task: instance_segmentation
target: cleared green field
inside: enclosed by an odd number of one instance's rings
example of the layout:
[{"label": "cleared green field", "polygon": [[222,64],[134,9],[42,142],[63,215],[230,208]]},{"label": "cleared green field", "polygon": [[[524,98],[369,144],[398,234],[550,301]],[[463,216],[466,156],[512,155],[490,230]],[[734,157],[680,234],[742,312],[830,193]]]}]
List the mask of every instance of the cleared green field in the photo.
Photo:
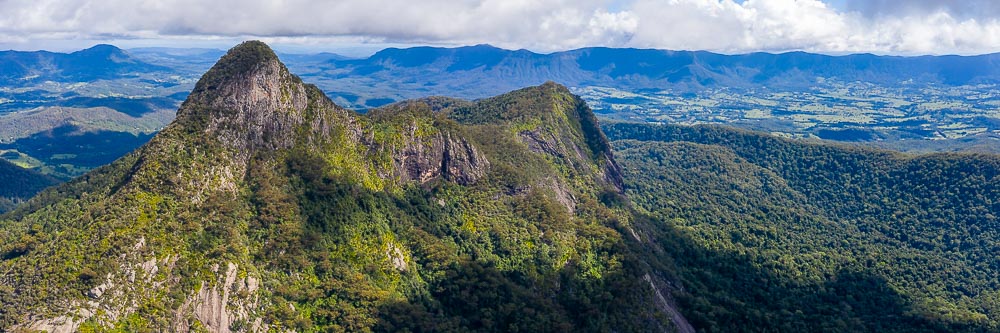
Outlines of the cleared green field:
[{"label": "cleared green field", "polygon": [[1000,98],[995,92],[998,86],[984,85],[953,87],[885,87],[864,83],[840,83],[826,79],[824,87],[816,87],[809,91],[774,91],[766,89],[707,89],[699,93],[663,91],[636,93],[605,87],[583,87],[574,89],[604,117],[622,120],[690,125],[697,124],[723,124],[770,132],[789,137],[803,137],[867,143],[908,151],[936,151],[981,150],[993,141],[987,139],[1000,137]]}]

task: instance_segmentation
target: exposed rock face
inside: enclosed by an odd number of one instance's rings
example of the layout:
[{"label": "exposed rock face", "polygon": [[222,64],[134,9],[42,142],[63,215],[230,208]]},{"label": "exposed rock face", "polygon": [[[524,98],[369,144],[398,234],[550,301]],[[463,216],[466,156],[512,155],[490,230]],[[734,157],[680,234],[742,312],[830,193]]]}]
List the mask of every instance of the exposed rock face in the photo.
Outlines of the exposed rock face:
[{"label": "exposed rock face", "polygon": [[425,142],[411,141],[395,153],[393,158],[398,177],[403,180],[424,183],[439,177],[464,185],[471,184],[485,175],[489,167],[489,162],[474,145],[464,138],[448,133],[438,133]]},{"label": "exposed rock face", "polygon": [[22,327],[14,326],[14,332],[21,328],[31,331],[64,332],[77,332],[85,321],[94,320],[100,323],[111,323],[136,312],[140,298],[152,297],[150,286],[163,286],[163,281],[156,277],[162,266],[169,271],[173,264],[172,258],[168,257],[161,260],[152,259],[141,261],[143,251],[146,243],[144,238],[140,238],[138,242],[131,248],[131,252],[121,255],[121,261],[130,263],[119,266],[116,274],[107,274],[104,278],[102,283],[92,288],[86,293],[87,299],[72,301],[71,312],[56,317],[31,321]]},{"label": "exposed rock face", "polygon": [[589,177],[596,174],[597,181],[621,193],[624,189],[620,168],[615,161],[610,145],[600,128],[596,118],[585,102],[570,92],[567,88],[553,82],[548,82],[540,86],[526,88],[503,95],[478,101],[476,107],[464,107],[469,110],[486,110],[477,114],[463,111],[460,107],[453,108],[452,116],[461,122],[486,123],[493,121],[500,123],[505,122],[513,124],[518,128],[517,134],[519,139],[531,151],[549,156],[551,161],[562,164],[582,176]]},{"label": "exposed rock face", "polygon": [[[251,316],[252,311],[257,307],[259,298],[256,294],[259,286],[259,281],[255,277],[238,278],[238,266],[232,263],[228,263],[222,280],[213,285],[207,282],[203,283],[197,293],[188,299],[176,312],[172,326],[175,332],[189,332],[195,319],[207,330],[212,332],[227,333],[232,332],[231,328],[237,323],[244,330],[251,332],[259,332],[264,330],[262,326],[262,318]],[[242,298],[236,296],[236,294],[249,295]]]},{"label": "exposed rock face", "polygon": [[433,101],[418,100],[396,104],[372,111],[368,114],[377,121],[401,124],[406,129],[399,139],[388,143],[364,142],[370,149],[377,150],[381,148],[391,150],[393,168],[395,178],[402,181],[415,181],[423,184],[439,178],[465,185],[474,183],[488,173],[490,162],[477,146],[463,132],[447,126],[440,126],[441,116],[433,113],[434,106],[428,103]]},{"label": "exposed rock face", "polygon": [[[568,152],[566,152],[557,140],[554,134],[536,129],[532,130],[527,130],[519,132],[518,135],[527,146],[534,152],[547,154],[557,158],[565,158]],[[578,150],[574,150],[579,158],[583,158]]]},{"label": "exposed rock face", "polygon": [[653,280],[649,274],[644,274],[643,278],[654,292],[656,305],[660,308],[662,312],[668,314],[677,332],[682,333],[694,333],[697,331],[694,328],[680,312],[678,309],[669,293],[663,293]]},{"label": "exposed rock face", "polygon": [[239,152],[240,160],[245,161],[257,151],[270,151],[293,147],[303,134],[298,129],[307,124],[311,129],[304,134],[323,136],[331,130],[330,118],[310,111],[331,111],[342,118],[348,113],[335,105],[313,86],[303,84],[299,78],[291,74],[270,49],[263,43],[251,41],[235,47],[204,75],[178,113],[178,119],[233,148]]},{"label": "exposed rock face", "polygon": [[[257,153],[291,148],[301,142],[313,143],[328,140],[336,126],[347,133],[346,139],[373,152],[387,148],[383,143],[375,142],[357,120],[359,115],[352,114],[334,104],[313,86],[304,84],[286,68],[266,45],[258,42],[246,42],[232,50],[201,79],[189,98],[178,112],[178,118],[187,121],[189,126],[198,127],[206,135],[217,139],[235,151],[236,169],[231,174],[239,175],[245,171],[242,167]],[[389,145],[397,180],[425,183],[439,177],[462,184],[471,184],[486,174],[489,163],[473,144],[459,135],[441,131],[429,137],[418,137],[415,126],[402,141]],[[212,177],[212,179],[226,179],[226,177]]]},{"label": "exposed rock face", "polygon": [[[521,139],[528,147],[532,151],[549,155],[558,160],[567,160],[569,157],[571,160],[586,161],[587,158],[583,148],[571,141],[564,143],[553,133],[537,129],[523,131],[518,134]],[[603,181],[622,193],[624,186],[620,168],[610,151],[608,151],[600,154],[598,162],[602,167],[599,173]]]},{"label": "exposed rock face", "polygon": [[295,141],[295,129],[303,123],[305,110],[308,104],[305,90],[301,83],[296,84],[290,73],[276,59],[260,63],[248,72],[218,88],[218,96],[208,103],[212,108],[220,111],[211,120],[205,133],[216,135],[225,142],[238,149],[250,151],[261,149],[272,150],[291,147]]},{"label": "exposed rock face", "polygon": [[474,182],[485,175],[489,166],[489,162],[478,150],[475,146],[465,139],[452,138],[449,134],[444,141],[444,149],[442,155],[441,172],[446,179],[461,184],[470,184]]},{"label": "exposed rock face", "polygon": [[[0,330],[35,329],[60,332],[121,327],[180,332],[254,332],[311,328],[361,331],[375,324],[381,306],[394,295],[429,292],[423,275],[444,278],[463,265],[457,251],[467,245],[491,258],[548,267],[576,266],[565,258],[591,255],[588,270],[599,274],[612,248],[583,250],[578,244],[608,244],[610,233],[578,233],[578,226],[599,227],[582,204],[611,186],[621,189],[620,175],[601,135],[586,132],[596,124],[582,118],[591,112],[563,87],[549,84],[481,103],[439,99],[402,103],[360,115],[334,105],[322,92],[292,75],[265,44],[249,41],[232,49],[204,76],[178,112],[177,119],[137,152],[68,184],[17,219],[23,230],[43,230],[30,249],[0,259],[0,267],[17,273],[12,289],[0,284],[0,302],[26,305],[24,309],[0,309]],[[477,231],[476,223],[517,235],[514,240],[479,237],[493,231]],[[548,201],[538,207],[526,205],[535,196],[545,196],[566,207],[567,215]],[[463,118],[450,116],[443,108],[469,108]],[[32,285],[59,285],[47,293],[32,292]],[[438,238],[438,233],[461,235],[453,242]],[[523,245],[540,244],[537,256]],[[519,215],[526,207],[540,212]]]},{"label": "exposed rock face", "polygon": [[[23,328],[29,331],[40,331],[54,333],[69,333],[76,332],[82,321],[83,320],[77,320],[72,316],[60,316],[55,318],[37,321]],[[15,327],[14,330],[23,329],[19,327]]]},{"label": "exposed rock face", "polygon": [[606,182],[614,187],[620,193],[624,193],[624,180],[622,175],[622,171],[620,166],[614,158],[613,154],[609,152],[602,157],[602,167],[601,174]]}]

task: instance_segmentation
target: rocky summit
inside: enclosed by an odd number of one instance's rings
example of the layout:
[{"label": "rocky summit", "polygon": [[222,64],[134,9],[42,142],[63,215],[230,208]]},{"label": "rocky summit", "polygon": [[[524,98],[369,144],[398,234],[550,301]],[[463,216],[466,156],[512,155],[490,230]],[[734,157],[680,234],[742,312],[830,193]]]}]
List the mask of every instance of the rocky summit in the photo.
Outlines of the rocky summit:
[{"label": "rocky summit", "polygon": [[322,91],[291,74],[266,44],[247,41],[230,50],[201,79],[177,113],[177,119],[135,152],[63,185],[45,191],[0,219],[0,331],[174,331],[247,332],[270,331],[662,331],[691,329],[671,305],[665,276],[657,264],[644,261],[641,221],[623,195],[621,172],[608,143],[588,105],[553,82],[474,102],[436,97],[398,103],[361,114],[336,106]]}]

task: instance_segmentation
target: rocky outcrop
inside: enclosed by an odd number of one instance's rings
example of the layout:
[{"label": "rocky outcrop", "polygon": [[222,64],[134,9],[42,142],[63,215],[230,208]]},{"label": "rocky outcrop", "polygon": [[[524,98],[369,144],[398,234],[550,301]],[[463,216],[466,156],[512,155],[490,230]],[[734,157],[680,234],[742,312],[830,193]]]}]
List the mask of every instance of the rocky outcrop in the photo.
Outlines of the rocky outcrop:
[{"label": "rocky outcrop", "polygon": [[146,256],[142,253],[146,248],[145,238],[140,238],[129,253],[122,254],[117,260],[121,263],[114,274],[109,273],[105,276],[103,282],[86,292],[86,300],[73,300],[61,315],[49,318],[32,319],[22,326],[14,326],[13,331],[24,329],[28,331],[63,332],[76,332],[84,322],[91,320],[101,324],[109,324],[136,312],[141,303],[155,294],[154,289],[164,286],[164,280],[156,275],[162,269],[170,271],[176,258],[168,256],[159,260],[155,259],[141,260]]},{"label": "rocky outcrop", "polygon": [[223,86],[217,88],[217,96],[207,103],[212,109],[219,110],[210,121],[204,132],[217,136],[224,142],[242,151],[271,150],[291,147],[295,142],[296,129],[304,123],[304,114],[309,102],[303,85],[297,82],[282,64],[275,59],[258,64],[248,72],[240,74],[238,78],[229,81]]},{"label": "rocky outcrop", "polygon": [[414,181],[425,183],[439,178],[465,185],[472,184],[486,175],[489,169],[490,163],[483,153],[471,142],[461,135],[447,131],[438,131],[433,134],[420,136],[414,124],[404,138],[403,143],[394,145],[392,154],[393,166],[396,173],[396,178],[405,181]]},{"label": "rocky outcrop", "polygon": [[441,178],[463,184],[471,184],[486,174],[490,164],[474,145],[461,136],[445,131],[438,131],[429,137],[418,135],[416,125],[398,142],[375,142],[358,121],[359,115],[354,115],[335,105],[321,92],[292,75],[267,46],[259,42],[246,42],[229,51],[200,81],[178,113],[180,122],[232,148],[236,162],[233,174],[240,175],[245,164],[257,153],[290,148],[301,142],[313,143],[327,139],[335,129],[344,131],[351,144],[359,144],[371,151],[388,150],[393,160],[392,170],[398,180],[425,183],[433,179]]},{"label": "rocky outcrop", "polygon": [[[22,329],[31,332],[38,331],[54,333],[69,333],[76,332],[83,320],[76,317],[77,316],[64,315],[55,318],[40,320],[23,327],[13,327],[14,332]],[[84,313],[89,317],[91,313]]]},{"label": "rocky outcrop", "polygon": [[694,328],[680,312],[671,298],[669,293],[663,293],[648,273],[642,277],[650,286],[654,293],[656,306],[664,313],[668,315],[677,332],[682,333],[694,333],[697,331]]},{"label": "rocky outcrop", "polygon": [[489,167],[489,163],[485,156],[481,154],[477,148],[467,140],[463,138],[452,137],[451,135],[440,136],[438,140],[442,141],[444,148],[441,154],[440,174],[446,179],[463,185],[473,183],[477,180],[485,175]]},{"label": "rocky outcrop", "polygon": [[[594,206],[586,205],[618,175],[612,156],[581,125],[579,101],[553,83],[483,102],[430,99],[358,114],[336,107],[323,93],[292,75],[265,44],[249,41],[231,50],[203,77],[178,112],[177,119],[133,155],[70,184],[39,211],[18,218],[24,230],[55,230],[28,251],[0,263],[23,278],[13,287],[0,286],[0,299],[6,304],[27,304],[26,309],[0,309],[0,330],[37,329],[57,332],[122,327],[178,332],[252,332],[289,329],[332,331],[343,319],[356,331],[373,324],[383,305],[406,293],[429,294],[424,277],[449,278],[447,270],[460,269],[453,260],[467,244],[498,260],[534,265],[539,257],[557,271],[577,255],[601,254],[588,257],[588,270],[602,275],[604,250],[582,249],[581,244],[608,244],[604,235],[577,232],[576,223],[590,223]],[[532,195],[545,196],[564,206],[571,217],[552,210],[551,204],[523,206]],[[518,238],[494,241],[476,223]],[[37,280],[57,285],[46,298],[32,287]],[[458,233],[457,241],[437,240],[439,231]],[[440,207],[425,205],[410,194],[424,195]],[[448,268],[431,267],[426,263],[449,263]],[[463,189],[441,181],[474,186]],[[467,112],[461,117],[448,116],[452,112]],[[519,215],[525,208],[539,212]]]},{"label": "rocky outcrop", "polygon": [[624,194],[624,180],[622,174],[622,170],[620,166],[614,158],[615,157],[610,152],[602,157],[600,174],[606,183],[611,185],[620,193]]},{"label": "rocky outcrop", "polygon": [[[259,282],[256,278],[249,276],[242,278],[238,278],[238,266],[228,262],[224,275],[220,274],[221,281],[217,281],[213,284],[204,282],[198,292],[186,300],[176,312],[172,326],[175,332],[189,332],[195,321],[199,323],[205,329],[212,332],[227,333],[231,332],[234,327],[240,331],[257,332],[266,331],[263,326],[263,319],[259,316],[251,316],[252,312],[258,305],[259,300],[257,294]],[[218,272],[219,268],[215,267],[214,271]],[[235,295],[244,295],[242,298]]]},{"label": "rocky outcrop", "polygon": [[268,46],[260,42],[250,41],[233,48],[202,77],[177,114],[178,123],[190,130],[202,132],[209,137],[215,138],[237,151],[237,161],[244,162],[258,152],[290,148],[302,140],[311,141],[313,136],[324,137],[332,130],[331,122],[345,118],[349,112],[337,106],[315,87],[304,83],[296,76],[290,73]]}]

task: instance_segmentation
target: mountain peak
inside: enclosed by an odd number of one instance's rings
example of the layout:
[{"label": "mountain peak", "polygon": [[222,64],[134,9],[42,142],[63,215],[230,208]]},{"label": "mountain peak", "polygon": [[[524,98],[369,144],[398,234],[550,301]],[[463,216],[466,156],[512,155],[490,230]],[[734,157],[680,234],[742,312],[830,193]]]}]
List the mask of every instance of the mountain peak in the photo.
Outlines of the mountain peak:
[{"label": "mountain peak", "polygon": [[106,56],[111,55],[123,55],[125,52],[121,49],[113,45],[107,44],[98,44],[89,48],[74,52],[74,53],[78,54],[97,55],[102,55]]},{"label": "mountain peak", "polygon": [[[592,327],[586,315],[570,318],[580,299],[607,299],[593,308],[622,305],[628,311],[610,322],[643,323],[659,317],[641,277],[619,260],[631,258],[611,218],[629,212],[606,206],[603,199],[621,190],[617,167],[601,145],[603,136],[586,104],[554,82],[473,103],[442,99],[394,105],[362,116],[337,107],[314,86],[301,83],[262,42],[248,42],[229,51],[199,82],[178,112],[177,119],[136,152],[34,199],[0,230],[0,270],[9,278],[0,289],[0,304],[26,304],[0,309],[0,331],[39,330],[57,325],[68,331],[122,327],[138,317],[145,321],[129,326],[161,331],[187,331],[196,328],[214,332],[278,330],[294,326],[303,330],[400,331],[397,320],[441,321],[446,325],[429,329],[501,331],[511,326],[534,332],[557,326],[576,331]],[[496,328],[454,326],[450,323],[491,321],[469,317],[465,308],[481,309],[458,301],[469,285],[518,290],[492,299],[482,318],[528,303],[531,309],[552,309],[556,319],[508,313]],[[627,293],[605,292],[603,278],[621,274],[635,285]],[[407,309],[410,299],[396,295],[425,295],[412,300],[431,307],[411,314]],[[431,112],[435,107],[452,109],[468,123],[447,118],[449,111]],[[518,269],[508,274],[495,268],[498,263]],[[342,319],[345,310],[360,316]],[[645,331],[662,331],[654,322]],[[573,288],[558,288],[564,280]]]},{"label": "mountain peak", "polygon": [[291,147],[297,138],[296,129],[308,119],[306,110],[330,110],[339,109],[321,92],[313,86],[304,84],[297,76],[291,74],[270,47],[260,41],[247,41],[229,50],[199,81],[178,112],[178,124],[191,132],[203,132],[246,154],[251,154],[255,151]]},{"label": "mountain peak", "polygon": [[537,87],[537,88],[560,93],[571,93],[569,89],[566,86],[550,80]]},{"label": "mountain peak", "polygon": [[195,87],[193,94],[214,89],[228,81],[236,80],[250,76],[253,72],[268,67],[275,67],[276,74],[288,74],[287,70],[270,47],[261,41],[246,41],[230,49],[209,71],[204,74]]},{"label": "mountain peak", "polygon": [[115,46],[107,44],[99,44],[92,47],[82,50],[74,52],[69,55],[71,58],[70,62],[74,62],[81,66],[96,68],[103,66],[109,66],[113,67],[123,64],[139,64],[139,61],[133,58],[125,51]]},{"label": "mountain peak", "polygon": [[448,117],[463,124],[486,125],[504,124],[512,128],[516,128],[519,136],[530,149],[550,155],[556,160],[567,161],[582,174],[590,171],[582,166],[595,162],[602,168],[600,174],[606,183],[620,191],[623,185],[619,168],[614,160],[609,142],[601,130],[597,118],[587,104],[563,85],[552,81],[548,81],[540,85],[528,87],[497,96],[476,101],[474,106],[459,106],[447,111]]},{"label": "mountain peak", "polygon": [[276,53],[266,44],[260,41],[246,41],[230,49],[222,58],[217,65],[221,64],[237,66],[244,66],[239,68],[247,69],[250,66],[271,61],[279,61]]}]

